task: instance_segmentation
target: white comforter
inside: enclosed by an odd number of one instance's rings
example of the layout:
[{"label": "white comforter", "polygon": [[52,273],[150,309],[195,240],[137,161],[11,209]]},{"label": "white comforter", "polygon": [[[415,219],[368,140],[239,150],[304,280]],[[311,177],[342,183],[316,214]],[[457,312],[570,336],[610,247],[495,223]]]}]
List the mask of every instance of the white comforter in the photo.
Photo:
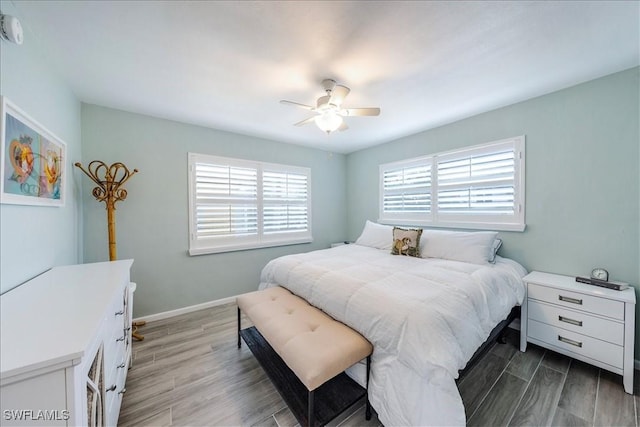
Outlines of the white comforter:
[{"label": "white comforter", "polygon": [[455,383],[458,373],[499,322],[506,318],[512,307],[523,302],[524,289],[521,279],[527,272],[515,261],[498,257],[495,265],[484,266],[440,259],[424,259],[390,255],[387,251],[356,245],[343,245],[335,248],[281,257],[268,263],[262,271],[260,289],[281,285],[356,330],[374,345],[369,392],[370,400],[382,423],[388,426],[406,425],[465,425],[464,407]]}]

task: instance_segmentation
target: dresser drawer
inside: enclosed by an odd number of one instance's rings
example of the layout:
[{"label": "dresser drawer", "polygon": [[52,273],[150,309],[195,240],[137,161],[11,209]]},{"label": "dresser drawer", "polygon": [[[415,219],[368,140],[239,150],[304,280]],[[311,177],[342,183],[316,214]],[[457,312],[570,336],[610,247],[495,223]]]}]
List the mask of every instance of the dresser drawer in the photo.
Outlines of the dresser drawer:
[{"label": "dresser drawer", "polygon": [[559,348],[565,351],[582,355],[602,362],[619,369],[623,369],[623,347],[560,328],[549,325],[533,320],[528,320],[528,337],[539,340],[550,346]]},{"label": "dresser drawer", "polygon": [[534,320],[595,338],[622,346],[624,343],[624,324],[616,321],[605,319],[591,315],[584,312],[573,310],[532,300],[528,301],[528,319]]},{"label": "dresser drawer", "polygon": [[612,300],[595,296],[578,293],[529,283],[528,286],[528,298],[531,298],[574,309],[598,314],[620,320],[624,320],[624,302]]},{"label": "dresser drawer", "polygon": [[109,426],[116,426],[119,413],[126,389],[125,385],[127,366],[127,365],[121,368],[117,368],[114,380],[112,384],[116,384],[116,389],[107,393],[106,409],[107,411],[105,415],[107,420],[106,425]]}]

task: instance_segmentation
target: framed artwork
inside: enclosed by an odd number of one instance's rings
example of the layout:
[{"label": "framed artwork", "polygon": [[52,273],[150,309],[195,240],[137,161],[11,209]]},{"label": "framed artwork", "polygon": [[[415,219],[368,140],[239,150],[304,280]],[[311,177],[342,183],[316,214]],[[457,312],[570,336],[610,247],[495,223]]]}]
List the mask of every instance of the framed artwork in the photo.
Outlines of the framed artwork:
[{"label": "framed artwork", "polygon": [[66,192],[65,182],[66,144],[13,104],[5,97],[1,97],[1,113],[0,202],[11,204],[50,206],[63,206]]}]

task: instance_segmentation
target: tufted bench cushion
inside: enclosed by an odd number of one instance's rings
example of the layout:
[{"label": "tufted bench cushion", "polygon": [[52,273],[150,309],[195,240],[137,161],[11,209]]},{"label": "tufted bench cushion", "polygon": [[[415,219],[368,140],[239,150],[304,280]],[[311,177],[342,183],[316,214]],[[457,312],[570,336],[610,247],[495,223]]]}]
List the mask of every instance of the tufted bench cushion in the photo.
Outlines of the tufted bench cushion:
[{"label": "tufted bench cushion", "polygon": [[282,287],[274,287],[238,296],[237,301],[238,307],[253,323],[256,328],[306,387],[311,391],[371,354],[373,349],[372,345],[357,332],[332,318]]}]

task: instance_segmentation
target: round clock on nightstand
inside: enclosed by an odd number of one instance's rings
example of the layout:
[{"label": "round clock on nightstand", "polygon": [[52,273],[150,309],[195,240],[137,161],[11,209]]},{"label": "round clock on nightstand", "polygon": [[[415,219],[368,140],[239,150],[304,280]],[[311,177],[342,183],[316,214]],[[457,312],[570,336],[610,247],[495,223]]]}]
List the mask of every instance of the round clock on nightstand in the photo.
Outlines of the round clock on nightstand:
[{"label": "round clock on nightstand", "polygon": [[606,269],[600,268],[596,268],[592,270],[591,274],[591,278],[597,279],[599,280],[608,281],[609,275],[609,274]]}]

